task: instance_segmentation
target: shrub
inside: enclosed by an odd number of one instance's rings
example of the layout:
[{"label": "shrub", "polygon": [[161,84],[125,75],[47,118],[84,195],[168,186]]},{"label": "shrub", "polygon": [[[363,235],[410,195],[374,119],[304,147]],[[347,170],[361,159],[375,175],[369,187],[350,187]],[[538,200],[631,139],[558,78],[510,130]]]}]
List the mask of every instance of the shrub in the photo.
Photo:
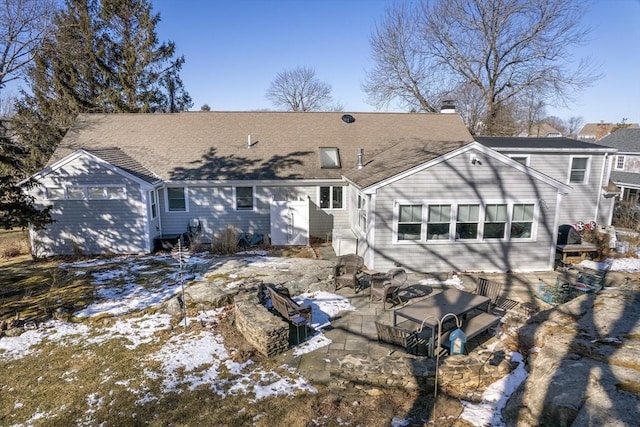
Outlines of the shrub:
[{"label": "shrub", "polygon": [[4,258],[12,258],[29,253],[29,244],[27,239],[15,236],[3,240],[0,244],[0,256]]},{"label": "shrub", "polygon": [[214,233],[211,244],[211,252],[225,255],[235,254],[238,250],[238,232],[234,226],[228,225],[223,231]]}]

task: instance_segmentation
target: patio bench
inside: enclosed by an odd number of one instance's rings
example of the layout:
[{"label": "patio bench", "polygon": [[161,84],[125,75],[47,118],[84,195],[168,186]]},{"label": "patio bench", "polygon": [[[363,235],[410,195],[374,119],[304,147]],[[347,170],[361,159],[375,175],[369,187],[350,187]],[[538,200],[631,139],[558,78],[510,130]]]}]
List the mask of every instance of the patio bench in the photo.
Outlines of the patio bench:
[{"label": "patio bench", "polygon": [[[500,322],[500,317],[484,312],[479,314],[466,320],[463,324],[462,329],[468,341],[469,340],[492,328]],[[440,342],[440,346],[448,348],[450,344],[449,339],[452,330],[450,330],[441,335]]]},{"label": "patio bench", "polygon": [[[272,308],[280,314],[283,318],[291,323],[296,327],[298,332],[300,327],[304,326],[305,337],[306,335],[306,327],[312,325],[312,308],[308,305],[300,305],[288,296],[280,292],[276,289],[270,286],[266,286],[266,289],[271,300]],[[298,343],[300,340],[298,335],[298,337]]]},{"label": "patio bench", "polygon": [[573,262],[579,262],[586,259],[587,254],[592,254],[598,252],[598,246],[592,243],[585,242],[580,244],[571,244],[557,245],[556,252],[561,254],[561,259],[563,264],[567,264]]}]

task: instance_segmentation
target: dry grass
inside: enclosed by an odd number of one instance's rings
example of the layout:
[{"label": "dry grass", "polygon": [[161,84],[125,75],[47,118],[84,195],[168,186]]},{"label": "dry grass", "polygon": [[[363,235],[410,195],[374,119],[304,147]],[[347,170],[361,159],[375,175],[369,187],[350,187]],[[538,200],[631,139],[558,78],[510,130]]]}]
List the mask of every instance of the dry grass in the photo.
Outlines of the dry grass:
[{"label": "dry grass", "polygon": [[30,253],[29,248],[29,237],[27,231],[17,230],[2,230],[0,233],[0,257],[4,259],[14,258],[27,255]]}]

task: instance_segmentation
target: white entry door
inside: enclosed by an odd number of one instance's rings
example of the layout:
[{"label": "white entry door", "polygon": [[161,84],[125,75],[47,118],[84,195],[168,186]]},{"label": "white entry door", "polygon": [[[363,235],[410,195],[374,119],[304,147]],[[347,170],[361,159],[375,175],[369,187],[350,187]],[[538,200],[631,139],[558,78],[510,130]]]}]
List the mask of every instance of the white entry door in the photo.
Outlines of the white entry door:
[{"label": "white entry door", "polygon": [[309,245],[309,200],[303,201],[273,201],[270,208],[271,224],[271,245]]}]

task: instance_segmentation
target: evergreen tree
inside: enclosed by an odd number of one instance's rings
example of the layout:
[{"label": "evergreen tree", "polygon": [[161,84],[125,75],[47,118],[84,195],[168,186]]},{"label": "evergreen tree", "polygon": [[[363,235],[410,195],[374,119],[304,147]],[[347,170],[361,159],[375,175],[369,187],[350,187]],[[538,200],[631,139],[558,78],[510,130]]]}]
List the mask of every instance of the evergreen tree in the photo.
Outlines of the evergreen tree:
[{"label": "evergreen tree", "polygon": [[33,66],[28,71],[27,81],[30,91],[23,91],[17,105],[13,123],[18,139],[28,153],[27,170],[31,173],[42,167],[66,132],[78,113],[113,112],[169,112],[185,110],[191,106],[191,100],[178,75],[184,61],[183,57],[174,58],[176,45],[172,42],[159,44],[155,29],[160,17],[153,14],[149,0],[66,0],[65,7],[55,16],[53,34],[45,40],[35,54]]}]

